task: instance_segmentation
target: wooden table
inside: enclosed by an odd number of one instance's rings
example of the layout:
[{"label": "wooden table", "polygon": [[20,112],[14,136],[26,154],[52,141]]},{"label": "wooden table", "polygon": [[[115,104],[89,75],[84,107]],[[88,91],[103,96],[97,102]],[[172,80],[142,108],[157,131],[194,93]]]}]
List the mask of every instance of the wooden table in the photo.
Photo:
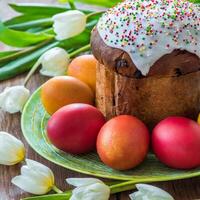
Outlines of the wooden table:
[{"label": "wooden table", "polygon": [[[27,156],[26,157],[37,161],[42,163],[46,165],[52,169],[55,175],[56,181],[56,185],[64,191],[68,187],[65,181],[65,178],[70,177],[88,177],[87,175],[81,174],[65,169],[54,164],[44,159],[32,150],[27,143],[22,135],[20,124],[20,114],[11,115],[7,113],[0,111],[0,131],[6,131],[13,134],[13,135],[22,140],[26,147],[26,152]],[[158,183],[152,184],[164,189],[173,195],[176,200],[181,200],[200,199],[200,177],[191,179],[175,181]],[[30,195],[19,189],[15,186],[11,184],[11,178],[19,174],[20,170],[21,164],[17,164],[19,165],[8,167],[4,166],[0,166],[0,200],[19,200],[20,198],[29,196]],[[46,78],[36,73],[31,79],[27,87],[33,92],[37,87],[47,80]],[[25,76],[24,74],[13,79],[6,81],[0,82],[0,92],[7,86],[18,85],[22,83]],[[124,192],[120,194],[114,195],[109,199],[114,200],[128,200],[128,194],[131,192]],[[3,4],[5,7],[5,1],[0,0],[0,15],[3,8]],[[9,13],[5,12],[6,16]],[[25,2],[24,0],[20,2]]]}]

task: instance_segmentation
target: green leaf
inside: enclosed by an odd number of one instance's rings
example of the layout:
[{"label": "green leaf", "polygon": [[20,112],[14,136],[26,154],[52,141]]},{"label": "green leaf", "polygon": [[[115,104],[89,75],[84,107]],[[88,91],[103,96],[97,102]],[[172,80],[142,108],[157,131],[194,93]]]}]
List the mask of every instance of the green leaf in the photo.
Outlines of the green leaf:
[{"label": "green leaf", "polygon": [[90,41],[90,29],[86,29],[84,32],[79,35],[69,39],[61,41],[56,41],[51,44],[47,45],[46,46],[41,48],[36,51],[35,51],[30,54],[20,57],[19,58],[4,65],[0,68],[0,80],[4,80],[15,76],[24,72],[30,70],[33,65],[34,62],[45,52],[49,49],[55,47],[55,46],[59,46],[65,49],[66,49],[70,54],[72,50],[75,50],[89,43]]},{"label": "green leaf", "polygon": [[8,20],[3,22],[5,26],[6,25],[7,26],[19,24],[31,21],[42,19],[48,18],[51,16],[47,15],[45,15],[39,14],[35,15],[29,14],[31,15],[27,14],[23,15],[25,14],[18,16],[12,18]]},{"label": "green leaf", "polygon": [[25,30],[36,27],[42,27],[46,28],[47,27],[51,27],[53,23],[52,19],[50,18],[46,18],[42,19],[39,19],[26,22],[16,24],[10,25],[8,25],[8,28],[11,28],[17,30]]},{"label": "green leaf", "polygon": [[40,33],[44,33],[48,34],[55,35],[55,33],[53,29],[54,28],[47,28],[49,29],[45,29],[40,32]]},{"label": "green leaf", "polygon": [[79,35],[78,36],[67,39],[60,42],[59,46],[67,50],[68,49],[72,47],[75,47],[76,45],[76,49],[88,44],[89,42],[90,44],[90,30],[85,30],[84,32]]},{"label": "green leaf", "polygon": [[17,52],[19,51],[3,51],[1,52],[0,53],[0,62],[1,60],[1,59],[7,57],[16,53]]},{"label": "green leaf", "polygon": [[116,5],[118,3],[122,1],[120,0],[111,0],[113,1],[107,0],[76,0],[74,1],[79,2],[89,4],[97,5],[107,7],[112,7]]},{"label": "green leaf", "polygon": [[[49,31],[48,27],[47,29],[43,27],[36,27],[28,29],[27,28],[26,32],[35,33],[39,33],[43,32],[44,33],[45,31],[45,34],[48,29]],[[48,33],[54,35],[53,31],[52,33]]]},{"label": "green leaf", "polygon": [[68,193],[58,194],[53,194],[40,196],[32,197],[23,198],[22,200],[69,200],[71,196],[71,192],[66,192]]},{"label": "green leaf", "polygon": [[[26,15],[39,15],[37,14],[42,13],[43,16],[50,17],[56,14],[70,10],[72,10],[71,9],[64,6],[52,6],[45,4],[27,3],[10,3],[12,4],[8,4],[16,11],[22,13]],[[90,10],[80,9],[79,10],[81,11],[87,14],[92,12]]]},{"label": "green leaf", "polygon": [[66,12],[64,11],[70,10],[64,6],[53,6],[45,4],[31,3],[10,3],[9,5],[16,11],[24,14],[33,15],[39,15],[37,14],[42,13],[42,15],[49,16],[51,16],[61,12]]},{"label": "green leaf", "polygon": [[191,0],[189,1],[195,4],[200,4],[200,0]]},{"label": "green leaf", "polygon": [[50,41],[47,41],[40,43],[34,46],[25,48],[21,50],[17,51],[13,51],[12,55],[11,53],[6,55],[2,57],[0,57],[0,67],[1,67],[7,63],[5,62],[9,62],[13,60],[26,55],[31,53],[32,52],[37,50],[38,49],[43,47],[44,46],[45,46],[50,43]]},{"label": "green leaf", "polygon": [[19,31],[14,30],[7,28],[0,20],[0,41],[8,45],[18,47],[24,47],[32,45],[43,41],[46,40],[53,38],[53,36],[51,35],[45,34],[43,33],[39,34],[35,33],[31,33]]},{"label": "green leaf", "polygon": [[97,13],[96,15],[91,15],[93,16],[88,17],[87,23],[87,27],[94,27],[98,22],[100,17],[102,16],[103,12],[99,12],[101,13]]}]

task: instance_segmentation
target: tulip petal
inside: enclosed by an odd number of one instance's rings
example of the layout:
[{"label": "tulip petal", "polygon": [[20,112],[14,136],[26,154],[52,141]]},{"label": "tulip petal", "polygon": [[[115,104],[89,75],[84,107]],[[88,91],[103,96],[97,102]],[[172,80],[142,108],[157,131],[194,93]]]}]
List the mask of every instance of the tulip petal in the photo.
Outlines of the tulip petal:
[{"label": "tulip petal", "polygon": [[148,197],[142,193],[138,191],[136,192],[135,192],[129,195],[130,199],[133,200],[140,200],[147,199],[148,200]]},{"label": "tulip petal", "polygon": [[86,20],[87,18],[85,14],[77,10],[72,10],[70,11],[69,11],[61,13],[54,15],[52,19],[53,19],[54,22],[53,26],[55,34],[56,32],[56,37],[58,40],[62,40],[67,39],[74,36],[79,34],[84,31],[84,30],[86,26]]},{"label": "tulip petal", "polygon": [[5,132],[0,132],[0,156],[1,154],[0,160],[0,164],[7,165],[13,165],[20,162],[24,159],[25,155],[25,148],[22,142],[10,134]]},{"label": "tulip petal", "polygon": [[141,200],[139,199],[144,200],[142,199],[149,200],[153,200],[151,199],[158,200],[174,200],[174,199],[170,194],[163,190],[154,186],[149,185],[145,184],[136,184],[136,187],[139,191],[136,192],[131,194],[130,197],[133,200]]},{"label": "tulip petal", "polygon": [[109,187],[104,184],[100,183],[94,183],[96,184],[88,185],[90,186],[76,188],[73,192],[72,199],[77,200],[82,199],[93,200],[98,198],[98,200],[108,200],[110,195],[110,191]]},{"label": "tulip petal", "polygon": [[27,89],[23,86],[13,86],[11,87],[7,87],[0,95],[0,108],[1,108],[5,111],[11,113],[15,113],[23,110],[24,105],[28,99],[30,94],[29,90]]},{"label": "tulip petal", "polygon": [[76,187],[85,186],[97,183],[104,183],[100,180],[95,178],[69,178],[65,180],[67,181],[67,183]]},{"label": "tulip petal", "polygon": [[40,195],[45,194],[51,190],[51,188],[48,188],[44,186],[38,185],[33,180],[28,177],[20,175],[21,176],[17,176],[13,178],[11,182],[15,185],[22,189],[23,190],[29,193],[36,194],[36,195]]},{"label": "tulip petal", "polygon": [[43,176],[44,179],[48,179],[51,183],[53,186],[54,182],[54,175],[51,169],[42,164],[30,159],[26,159],[26,161],[27,165],[30,170],[34,171],[41,176]]},{"label": "tulip petal", "polygon": [[24,166],[21,168],[21,172],[22,176],[26,177],[32,180],[35,184],[35,185],[39,185],[47,188],[51,188],[54,183],[52,179],[47,175],[49,174],[39,173],[36,171],[32,169],[31,170],[28,166]]},{"label": "tulip petal", "polygon": [[100,200],[108,200],[110,195],[110,188],[101,181],[99,179],[91,178],[70,178],[65,180],[71,185],[78,186],[72,191],[72,195],[70,199],[71,200],[86,200],[84,199],[91,200],[97,199]]},{"label": "tulip petal", "polygon": [[49,50],[42,55],[41,60],[42,67],[40,71],[41,74],[43,75],[52,77],[55,76],[65,75],[67,71],[67,67],[69,63],[70,59],[69,54],[63,49],[59,47],[56,47]]},{"label": "tulip petal", "polygon": [[21,175],[16,177],[12,179],[12,183],[19,187],[25,191],[34,194],[39,194],[37,195],[44,194],[45,194],[51,190],[54,184],[54,177],[53,173],[49,168],[42,164],[32,160],[28,159],[26,159],[26,161],[27,165],[21,167]]},{"label": "tulip petal", "polygon": [[27,166],[22,166],[21,171],[21,175],[24,177],[26,177],[30,179],[37,185],[42,185],[47,186],[52,184],[49,184],[47,180],[49,179],[48,176],[44,176],[40,173],[38,173],[35,171],[31,169]]}]

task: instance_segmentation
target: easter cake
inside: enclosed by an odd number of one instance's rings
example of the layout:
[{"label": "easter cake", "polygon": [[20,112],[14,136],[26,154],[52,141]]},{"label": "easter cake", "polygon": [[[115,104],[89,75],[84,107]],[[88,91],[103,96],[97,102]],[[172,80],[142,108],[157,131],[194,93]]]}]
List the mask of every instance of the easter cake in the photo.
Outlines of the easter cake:
[{"label": "easter cake", "polygon": [[189,2],[185,0],[127,0],[108,10],[101,18],[92,33],[91,42],[93,54],[98,59],[97,72],[97,105],[104,114],[109,119],[114,116],[122,114],[131,114],[140,118],[151,127],[159,121],[168,116],[175,115],[190,117],[195,119],[200,110],[200,6]]}]

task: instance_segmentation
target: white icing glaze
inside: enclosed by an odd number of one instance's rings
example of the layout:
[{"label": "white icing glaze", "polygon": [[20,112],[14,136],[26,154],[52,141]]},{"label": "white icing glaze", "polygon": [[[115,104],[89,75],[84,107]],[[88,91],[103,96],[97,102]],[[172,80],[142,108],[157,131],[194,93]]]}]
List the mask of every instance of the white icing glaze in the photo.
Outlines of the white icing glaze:
[{"label": "white icing glaze", "polygon": [[104,14],[98,23],[97,28],[100,35],[103,40],[108,46],[121,49],[129,54],[133,62],[137,68],[143,75],[147,75],[152,65],[160,58],[164,55],[170,53],[176,49],[186,50],[200,57],[200,6],[197,4],[193,4],[185,0],[126,0]]}]

